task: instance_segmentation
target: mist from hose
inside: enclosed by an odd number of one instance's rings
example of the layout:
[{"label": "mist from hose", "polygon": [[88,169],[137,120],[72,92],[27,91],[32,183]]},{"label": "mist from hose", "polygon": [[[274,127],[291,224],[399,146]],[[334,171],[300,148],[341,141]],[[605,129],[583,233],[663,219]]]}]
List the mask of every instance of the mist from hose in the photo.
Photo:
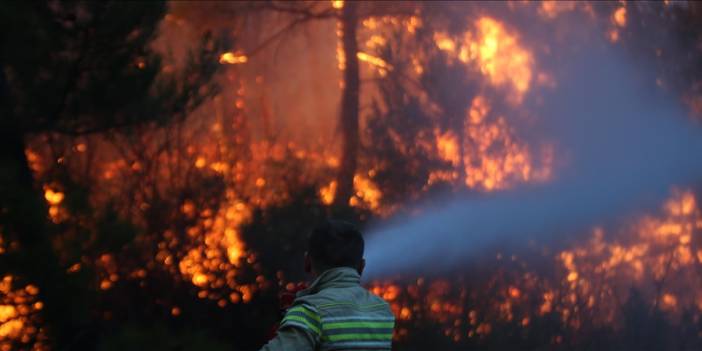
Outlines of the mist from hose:
[{"label": "mist from hose", "polygon": [[554,179],[548,183],[522,186],[510,190],[458,199],[447,196],[442,206],[424,210],[419,217],[398,217],[380,226],[371,226],[366,237],[366,278],[371,279],[400,274],[423,274],[453,269],[480,253],[496,247],[526,248],[530,241],[544,242],[585,231],[595,225],[602,225],[657,206],[667,197],[674,186],[688,186],[702,178],[702,127],[692,120],[677,98],[657,87],[653,72],[633,63],[631,57],[609,45],[601,43],[566,61],[558,80],[558,88],[544,96],[544,103],[537,111],[543,124],[529,138],[555,140],[557,157],[562,157],[565,164],[554,172]]}]

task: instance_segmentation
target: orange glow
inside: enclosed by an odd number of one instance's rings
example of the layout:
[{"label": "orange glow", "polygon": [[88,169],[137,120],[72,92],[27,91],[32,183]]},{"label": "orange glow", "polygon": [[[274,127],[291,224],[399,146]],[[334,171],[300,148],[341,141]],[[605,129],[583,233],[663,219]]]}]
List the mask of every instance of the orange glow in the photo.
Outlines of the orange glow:
[{"label": "orange glow", "polygon": [[178,307],[172,307],[171,310],[171,315],[175,317],[179,316],[181,313],[181,309]]},{"label": "orange glow", "polygon": [[[695,266],[700,259],[692,254],[690,246],[693,232],[702,228],[702,223],[698,222],[702,216],[698,208],[693,194],[688,191],[676,191],[663,207],[663,216],[644,216],[633,225],[628,240],[620,242],[605,242],[604,229],[598,228],[594,229],[591,241],[586,245],[561,252],[558,257],[564,269],[568,272],[565,280],[570,283],[580,282],[569,286],[572,292],[580,299],[586,300],[591,308],[599,308],[604,312],[600,315],[607,321],[611,321],[614,317],[609,309],[611,301],[602,298],[602,292],[623,289],[630,284],[637,286],[644,286],[665,276],[675,276],[678,281],[670,279],[666,281],[669,288],[680,286],[681,291],[691,291],[685,285],[694,280]],[[660,308],[676,312],[680,304],[680,297],[670,291],[660,297]],[[688,295],[686,303],[693,304],[702,294],[694,293]],[[623,290],[619,294],[623,294],[627,291]]]},{"label": "orange glow", "polygon": [[[371,292],[387,299],[399,321],[423,318],[442,324],[446,336],[453,339],[457,335],[466,335],[470,338],[491,333],[493,322],[517,320],[523,328],[531,325],[533,318],[554,312],[561,316],[563,326],[578,329],[585,319],[609,325],[617,323],[620,311],[611,295],[626,296],[631,286],[643,291],[653,306],[656,299],[658,308],[678,317],[685,306],[698,306],[702,300],[702,293],[696,288],[697,266],[702,260],[702,249],[693,255],[690,246],[692,233],[702,229],[702,214],[697,205],[694,195],[689,191],[676,191],[664,205],[661,215],[641,217],[618,236],[622,241],[607,241],[604,228],[594,228],[589,242],[557,253],[553,261],[561,271],[560,278],[564,292],[557,289],[544,277],[528,272],[521,277],[505,280],[504,295],[489,296],[479,299],[481,312],[474,310],[465,311],[461,308],[465,303],[462,283],[439,280],[431,282],[428,289],[422,277],[414,284],[400,285],[389,281],[371,283]],[[657,297],[655,292],[645,289],[665,277],[667,289]],[[541,303],[532,311],[523,311],[530,308],[522,299],[534,297]],[[486,288],[494,286],[494,280]]]},{"label": "orange glow", "polygon": [[[368,48],[372,49],[386,45],[387,41],[383,36],[377,34],[373,34],[368,40],[365,44]],[[359,59],[361,59],[360,56]]]},{"label": "orange glow", "polygon": [[240,64],[245,63],[248,61],[248,57],[245,55],[241,53],[225,52],[227,53],[224,53],[220,56],[219,63],[224,64]]},{"label": "orange glow", "polygon": [[613,13],[612,17],[613,23],[620,27],[625,27],[627,23],[627,12],[625,7],[620,7]]},{"label": "orange glow", "polygon": [[380,207],[380,201],[382,197],[382,194],[375,184],[368,178],[362,175],[358,174],[353,179],[355,195],[351,197],[349,201],[350,205],[360,207],[366,207],[372,210],[378,210]]},{"label": "orange glow", "polygon": [[81,270],[81,264],[79,263],[77,263],[72,265],[67,269],[67,272],[71,273],[75,273]]},{"label": "orange glow", "polygon": [[[226,287],[235,291],[242,291],[243,287],[236,282],[236,273],[243,260],[252,260],[253,256],[248,253],[238,234],[237,228],[247,221],[250,215],[248,207],[237,199],[232,192],[228,192],[226,196],[230,202],[221,208],[219,212],[215,214],[208,210],[201,211],[199,215],[201,219],[197,225],[189,229],[193,238],[197,238],[201,245],[192,247],[179,262],[178,268],[181,274],[189,278],[193,285],[200,288],[201,297],[217,298],[217,294],[209,294],[208,290]],[[164,252],[161,256],[166,266],[170,261],[170,254]],[[249,289],[249,295],[257,289]],[[227,272],[223,278],[219,278]]]},{"label": "orange glow", "polygon": [[33,285],[28,285],[23,288],[17,287],[12,276],[7,275],[0,279],[0,350],[8,350],[12,349],[14,343],[20,342],[28,346],[33,350],[39,350],[45,348],[46,336],[43,329],[38,328],[39,318],[39,313],[43,308],[43,302],[36,300],[36,296],[39,292],[38,288]]},{"label": "orange glow", "polygon": [[[340,71],[345,71],[346,64],[343,46],[341,39],[343,35],[343,29],[342,25],[340,21],[337,22],[337,27],[336,31],[337,39],[336,51],[337,67]],[[343,1],[342,4],[343,7]],[[344,82],[339,82],[342,83]]]},{"label": "orange glow", "polygon": [[518,42],[518,38],[513,34],[509,34],[501,23],[491,18],[483,17],[477,21],[478,38],[477,42],[469,39],[470,56],[477,60],[482,72],[490,77],[491,82],[496,85],[511,84],[514,90],[519,94],[519,98],[529,89],[532,77],[533,59],[530,52],[524,49]]},{"label": "orange glow", "polygon": [[0,305],[0,322],[4,322],[17,316],[17,311],[15,307],[10,305]]},{"label": "orange glow", "polygon": [[577,280],[578,278],[578,273],[574,271],[568,274],[567,279],[568,282],[573,282]]},{"label": "orange glow", "polygon": [[328,185],[321,188],[320,189],[320,195],[321,199],[324,204],[329,205],[333,203],[336,191],[337,185],[337,181],[333,181],[328,184]]},{"label": "orange glow", "polygon": [[45,198],[50,205],[60,205],[64,198],[64,193],[59,191],[56,191],[48,187],[44,187],[45,191],[44,194]]},{"label": "orange glow", "polygon": [[[516,182],[545,181],[550,177],[551,161],[548,147],[541,156],[543,165],[540,169],[535,169],[532,163],[534,157],[528,146],[516,140],[505,118],[500,116],[492,122],[487,119],[489,115],[491,108],[484,97],[478,95],[473,101],[466,117],[466,134],[469,138],[470,146],[466,148],[465,158],[466,176],[465,182],[468,187],[482,189],[488,191],[507,188]],[[501,148],[495,148],[498,144]]]},{"label": "orange glow", "polygon": [[382,77],[387,71],[393,69],[390,65],[382,59],[364,52],[357,52],[357,56],[360,61],[366,62],[377,68]]},{"label": "orange glow", "polygon": [[181,207],[181,212],[187,216],[192,218],[195,214],[196,209],[194,203],[193,205],[192,201],[186,200]]},{"label": "orange glow", "polygon": [[439,155],[443,160],[451,162],[455,166],[459,166],[461,157],[457,138],[454,133],[448,131],[442,134],[436,131],[437,137],[437,146]]},{"label": "orange glow", "polygon": [[195,167],[197,168],[201,168],[205,167],[207,163],[204,157],[198,157],[195,162]]},{"label": "orange glow", "polygon": [[112,286],[112,282],[108,280],[102,280],[100,283],[100,289],[103,290],[109,290]]},{"label": "orange glow", "polygon": [[[332,205],[339,184],[333,178],[341,164],[337,145],[296,145],[274,126],[270,137],[258,133],[259,126],[246,127],[258,119],[244,83],[213,99],[237,113],[217,108],[201,127],[207,136],[190,135],[192,119],[186,121],[184,151],[155,159],[169,167],[158,167],[150,180],[167,190],[162,193],[174,203],[171,215],[188,221],[187,228],[170,227],[159,234],[154,260],[124,272],[117,253],[65,263],[69,273],[97,271],[99,276],[92,282],[102,290],[114,289],[122,279],[145,279],[154,265],[189,285],[197,297],[223,308],[230,304],[249,303],[277,280],[261,275],[259,256],[243,239],[243,228],[253,220],[255,211],[287,204],[295,194],[293,186],[314,184],[321,203]],[[538,317],[553,313],[564,326],[577,329],[589,317],[604,325],[616,325],[619,310],[612,300],[628,295],[627,287],[643,288],[646,300],[675,315],[693,303],[702,306],[702,293],[687,287],[685,280],[693,281],[693,268],[702,264],[702,250],[696,246],[702,220],[693,192],[677,191],[666,203],[662,214],[642,216],[616,234],[594,227],[588,241],[545,256],[554,266],[553,278],[540,276],[514,255],[498,253],[496,263],[520,265],[524,272],[503,272],[488,278],[484,286],[474,286],[458,280],[417,278],[413,283],[397,283],[391,280],[372,282],[371,291],[389,301],[399,322],[396,337],[408,334],[408,323],[425,319],[439,326],[447,337],[455,341],[486,336],[506,320],[524,328],[537,325]],[[455,92],[471,104],[459,114],[460,126],[452,129],[432,120],[423,140],[417,142],[430,156],[432,161],[443,160],[441,168],[428,169],[426,183],[444,182],[472,193],[510,189],[525,183],[546,182],[554,176],[554,147],[546,143],[533,146],[520,139],[513,120],[523,116],[504,107],[521,108],[522,102],[540,97],[536,88],[557,87],[553,74],[541,72],[535,58],[546,49],[539,43],[531,43],[506,21],[486,16],[469,19],[467,32],[457,35],[440,32],[428,33],[434,44],[452,64],[463,65],[480,79],[478,91]],[[358,43],[367,46],[356,54],[362,63],[363,95],[373,83],[367,76],[368,71],[381,76],[408,73],[413,79],[428,71],[427,54],[417,51],[402,57],[406,62],[384,61],[379,53],[395,38],[387,34],[413,34],[423,25],[417,16],[375,16],[363,18]],[[0,349],[28,335],[40,339],[41,329],[29,332],[39,319],[34,315],[44,307],[35,285],[13,287],[12,294],[0,295]],[[383,165],[373,165],[361,151],[349,204],[381,218],[400,208],[384,190],[376,173]],[[180,164],[184,166],[187,180],[175,179],[174,183],[213,178],[223,181],[222,200],[214,205],[190,193],[179,198],[165,183]],[[148,164],[123,158],[96,166],[99,181],[115,188],[118,195],[123,195],[122,180],[149,169]],[[66,155],[53,156],[25,150],[33,172],[51,169],[52,163],[71,164],[78,153],[97,152],[96,143],[68,143]],[[65,194],[60,184],[43,186],[50,219],[56,223],[68,217]],[[620,41],[628,19],[625,6],[604,15],[609,27],[605,33],[612,42]],[[582,5],[569,1],[544,1],[533,7],[542,18],[553,19]],[[220,54],[219,64],[244,64],[250,59],[240,51]],[[144,195],[137,195],[133,213],[145,214],[153,203]],[[669,276],[670,285],[656,295],[650,291],[650,283]],[[345,67],[342,45],[338,40],[336,56],[339,70]],[[183,312],[179,306],[165,306],[164,313],[177,317]],[[417,93],[422,108],[434,111],[426,96]],[[361,128],[365,128],[367,105],[362,96]],[[331,1],[332,8],[343,9],[344,1]],[[409,198],[420,198],[424,189],[415,189]],[[10,245],[0,240],[0,255]],[[256,75],[255,82],[263,85],[264,78]],[[430,117],[444,117],[441,110]],[[280,287],[287,282],[278,276]],[[367,146],[362,132],[361,145]]]},{"label": "orange glow", "polygon": [[446,33],[436,32],[438,33],[434,33],[434,40],[438,48],[441,50],[453,53],[456,51],[456,45],[455,41],[448,37]]},{"label": "orange glow", "polygon": [[193,275],[192,281],[194,285],[199,286],[203,286],[207,284],[208,280],[207,276],[203,274],[199,273],[197,273]]},{"label": "orange glow", "polygon": [[436,33],[434,39],[438,48],[451,54],[462,62],[475,64],[494,86],[507,87],[512,91],[511,99],[513,103],[520,103],[525,93],[529,90],[532,81],[534,61],[531,52],[524,48],[520,42],[517,34],[512,33],[505,28],[504,24],[490,17],[481,17],[475,23],[475,31],[469,31],[464,34],[463,42],[459,45],[445,34]]},{"label": "orange glow", "polygon": [[[349,200],[350,206],[366,208],[376,211],[380,211],[380,201],[382,197],[382,193],[372,181],[371,179],[361,174],[355,175],[353,180],[355,193]],[[323,203],[329,205],[333,203],[337,188],[337,183],[335,179],[327,185],[323,186],[319,189],[319,196]],[[371,170],[370,174],[374,174]]]},{"label": "orange glow", "polygon": [[575,9],[577,1],[545,0],[540,3],[540,7],[538,11],[539,14],[544,17],[550,19],[556,18],[560,13],[571,11]]},{"label": "orange glow", "polygon": [[53,223],[58,223],[64,220],[68,217],[67,211],[61,207],[61,205],[65,197],[64,193],[58,190],[52,189],[51,187],[44,185],[44,197],[49,205],[48,212],[49,217]]},{"label": "orange glow", "polygon": [[677,299],[674,295],[667,293],[662,295],[661,302],[666,309],[674,309],[677,305]]}]

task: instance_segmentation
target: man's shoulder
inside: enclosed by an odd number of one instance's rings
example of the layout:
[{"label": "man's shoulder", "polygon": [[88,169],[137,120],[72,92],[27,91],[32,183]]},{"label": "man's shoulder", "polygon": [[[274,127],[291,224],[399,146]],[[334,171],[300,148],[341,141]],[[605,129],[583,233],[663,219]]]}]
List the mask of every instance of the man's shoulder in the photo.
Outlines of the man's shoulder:
[{"label": "man's shoulder", "polygon": [[359,286],[354,288],[341,288],[325,289],[313,294],[301,296],[296,299],[295,304],[305,305],[319,313],[332,310],[341,309],[350,309],[362,311],[386,311],[391,314],[389,304],[383,299],[364,288]]}]

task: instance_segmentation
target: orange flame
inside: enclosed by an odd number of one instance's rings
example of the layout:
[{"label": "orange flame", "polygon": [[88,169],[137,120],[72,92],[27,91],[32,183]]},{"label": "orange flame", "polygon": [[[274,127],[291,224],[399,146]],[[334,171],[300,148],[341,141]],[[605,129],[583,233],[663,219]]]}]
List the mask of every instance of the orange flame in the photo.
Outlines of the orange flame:
[{"label": "orange flame", "polygon": [[534,61],[532,54],[520,44],[518,36],[508,31],[502,23],[490,17],[481,17],[475,23],[475,31],[466,31],[462,42],[457,42],[444,33],[435,33],[434,38],[437,47],[463,62],[476,64],[481,73],[485,75],[494,86],[508,86],[512,91],[512,102],[517,103],[521,102],[525,93],[529,91],[532,81]]},{"label": "orange flame", "polygon": [[221,54],[219,59],[219,63],[224,64],[240,64],[245,63],[248,61],[248,57],[245,55],[241,53],[226,52],[226,53]]}]

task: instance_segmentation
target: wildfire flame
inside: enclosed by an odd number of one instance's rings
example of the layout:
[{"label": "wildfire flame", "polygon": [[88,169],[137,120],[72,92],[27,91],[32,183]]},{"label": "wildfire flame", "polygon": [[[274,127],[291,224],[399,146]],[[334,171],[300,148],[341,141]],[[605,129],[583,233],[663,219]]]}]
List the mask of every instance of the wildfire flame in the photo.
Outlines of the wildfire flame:
[{"label": "wildfire flame", "polygon": [[10,350],[21,345],[30,345],[31,350],[46,350],[46,338],[45,331],[40,327],[39,320],[39,314],[43,307],[43,303],[36,298],[40,290],[35,286],[30,284],[23,287],[19,287],[15,284],[12,276],[6,275],[0,281],[0,349],[5,350]]},{"label": "wildfire flame", "polygon": [[227,52],[225,53],[224,53],[220,56],[219,63],[224,64],[238,64],[245,63],[248,61],[248,57],[246,55],[239,53]]},{"label": "wildfire flame", "polygon": [[[473,100],[467,117],[466,132],[471,143],[465,158],[466,170],[466,185],[471,188],[481,188],[487,190],[507,188],[512,182],[545,181],[550,177],[551,169],[552,150],[547,147],[542,156],[544,164],[541,169],[535,170],[533,166],[532,156],[528,146],[515,140],[504,117],[499,117],[493,122],[487,122],[486,118],[490,111],[490,107],[485,97],[479,96]],[[496,154],[489,150],[502,150]],[[494,145],[502,145],[502,148],[495,148]]]},{"label": "wildfire flame", "polygon": [[[585,323],[612,325],[621,322],[617,301],[623,301],[632,286],[642,289],[652,305],[679,316],[684,305],[702,309],[702,294],[695,287],[698,282],[697,268],[702,264],[702,248],[696,247],[693,241],[693,235],[702,229],[702,215],[692,191],[676,191],[666,203],[660,216],[646,216],[638,220],[617,236],[618,240],[607,240],[604,228],[594,228],[589,243],[561,251],[553,256],[553,262],[558,267],[560,284],[552,287],[548,278],[526,270],[520,277],[504,282],[494,281],[488,284],[505,284],[503,292],[497,296],[486,296],[474,310],[460,280],[454,284],[441,280],[434,281],[428,285],[422,277],[412,284],[403,285],[389,281],[372,283],[371,290],[390,302],[393,310],[400,320],[399,339],[417,316],[439,322],[444,326],[446,334],[458,341],[466,335],[470,338],[483,336],[490,333],[492,324],[517,319],[525,329],[534,318],[556,312],[564,326],[577,329]],[[541,301],[537,309],[529,311],[529,299],[536,297]],[[667,279],[666,289],[658,288],[658,282]],[[421,296],[425,297],[427,303],[422,302]],[[519,262],[513,255],[512,261]],[[504,259],[498,254],[498,261]]]},{"label": "wildfire flame", "polygon": [[439,49],[448,53],[453,57],[465,63],[475,64],[488,79],[490,83],[498,87],[509,86],[513,93],[511,97],[514,103],[520,103],[532,84],[534,65],[533,55],[520,44],[517,34],[509,32],[502,23],[490,17],[482,17],[475,21],[475,30],[466,32],[462,38],[452,38],[445,33],[439,32],[434,34],[435,43]]},{"label": "wildfire flame", "polygon": [[[527,267],[518,257],[497,255],[498,264],[519,266],[512,275],[499,273],[474,290],[496,293],[478,297],[460,280],[415,278],[409,284],[391,280],[372,282],[370,290],[390,302],[399,323],[395,338],[406,338],[414,323],[427,320],[440,325],[446,336],[456,341],[490,335],[498,323],[509,321],[527,329],[540,317],[555,313],[563,325],[577,330],[587,323],[616,325],[621,317],[615,302],[625,298],[629,285],[641,288],[651,305],[679,316],[690,305],[702,310],[702,295],[690,283],[698,280],[695,270],[702,266],[702,250],[697,242],[702,219],[695,194],[688,190],[677,190],[665,205],[662,214],[643,216],[616,235],[601,228],[594,228],[588,242],[547,256],[556,268],[556,278],[543,276]],[[146,279],[148,265],[157,264],[196,289],[198,298],[214,301],[220,307],[252,301],[258,292],[271,287],[273,279],[257,274],[258,255],[243,242],[241,228],[251,221],[254,210],[285,203],[291,195],[289,184],[302,179],[315,185],[321,203],[333,204],[338,185],[331,176],[339,167],[340,154],[326,144],[302,146],[284,138],[254,138],[244,121],[252,110],[244,88],[235,86],[236,98],[227,103],[237,108],[233,117],[219,111],[204,120],[203,125],[187,124],[184,131],[206,130],[206,138],[190,133],[185,151],[157,159],[172,167],[188,167],[187,172],[221,177],[225,183],[222,199],[216,206],[203,205],[188,197],[177,202],[177,215],[190,221],[182,234],[170,229],[160,233],[152,263],[125,272],[117,255],[106,254],[66,266],[72,274],[91,264],[97,268],[99,289],[107,291],[124,279]],[[462,117],[463,130],[430,129],[437,158],[451,165],[451,170],[430,170],[427,183],[445,182],[480,191],[497,191],[528,182],[548,182],[553,176],[554,148],[550,145],[530,145],[520,140],[509,118],[497,107],[501,102],[483,91],[474,96],[466,96],[469,107]],[[518,109],[536,85],[555,86],[551,76],[538,70],[535,53],[511,26],[493,17],[483,16],[471,21],[471,29],[455,37],[445,32],[431,32],[432,44],[451,59],[476,69],[488,87],[507,94],[510,107]],[[0,283],[0,350],[34,340],[34,350],[43,349],[44,333],[36,317],[43,307],[36,286],[16,287],[11,276],[5,276]],[[363,18],[359,36],[365,38],[365,49],[356,56],[381,77],[398,70],[374,51],[388,44],[388,28],[402,29],[405,34],[413,34],[423,25],[417,16]],[[375,180],[377,165],[358,169],[353,179],[354,192],[348,203],[383,217],[392,213],[397,207],[383,201],[387,198]],[[107,152],[101,163],[94,166],[98,187],[120,194],[130,176],[144,171],[144,165],[125,156],[115,157]],[[25,150],[31,169],[40,176],[55,162],[62,163],[96,150],[83,142],[73,145],[70,152],[55,160],[38,148]],[[60,184],[49,182],[43,188],[49,217],[55,224],[72,218],[65,206],[66,191]],[[575,2],[543,1],[536,11],[547,20],[580,6]],[[620,6],[608,18],[613,28],[606,34],[615,43],[628,20],[626,7]],[[220,54],[219,64],[233,65],[247,63],[251,59],[239,51]],[[420,76],[426,70],[421,52],[411,56],[411,71]],[[257,272],[254,281],[241,282],[239,274],[247,268]],[[138,207],[133,211],[142,217],[150,205],[137,196]],[[337,68],[344,70],[343,49],[337,40]],[[181,306],[167,306],[172,317],[182,315]],[[154,177],[169,179],[168,167],[162,167]],[[302,165],[294,171],[276,168],[282,164]],[[331,1],[334,9],[343,9],[344,1]],[[0,235],[0,255],[8,246]],[[657,283],[665,279],[669,284],[660,289]],[[531,309],[529,302],[539,302]]]}]

